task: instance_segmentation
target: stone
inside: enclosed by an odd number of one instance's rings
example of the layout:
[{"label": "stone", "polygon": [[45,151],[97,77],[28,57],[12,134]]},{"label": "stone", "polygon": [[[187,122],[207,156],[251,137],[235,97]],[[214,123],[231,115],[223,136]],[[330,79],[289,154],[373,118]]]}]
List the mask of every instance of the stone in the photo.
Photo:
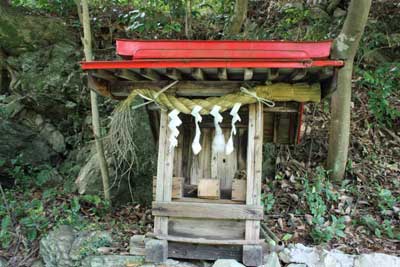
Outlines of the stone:
[{"label": "stone", "polygon": [[[96,152],[89,155],[89,159],[83,166],[80,170],[77,178],[75,181],[79,194],[102,195],[103,193],[103,187],[98,157]],[[129,184],[128,186],[129,179],[123,177],[121,181],[115,181],[116,173],[115,165],[113,160],[111,156],[106,151],[106,156],[108,165],[111,188],[110,191],[111,200],[113,204],[124,203],[131,201],[131,195],[129,191]]]},{"label": "stone", "polygon": [[[90,256],[85,258],[79,266],[84,267],[134,267],[141,266],[143,267],[144,257],[140,256],[135,256],[115,255],[107,255],[103,256]],[[154,265],[150,265],[147,267],[155,267]]]},{"label": "stone", "polygon": [[44,137],[51,146],[56,152],[60,153],[64,152],[66,148],[65,141],[64,137],[61,132],[56,129],[53,125],[49,123],[45,123],[41,131],[40,130],[40,135]]},{"label": "stone", "polygon": [[45,267],[45,266],[42,260],[40,259],[38,260],[37,260],[33,262],[31,267]]},{"label": "stone", "polygon": [[42,258],[45,263],[46,267],[68,267],[73,266],[73,262],[69,254],[77,234],[75,230],[71,226],[63,225],[52,231],[46,236],[40,240],[40,254]]},{"label": "stone", "polygon": [[43,164],[50,164],[55,163],[58,159],[58,155],[48,144],[43,138],[30,128],[12,121],[0,118],[0,160],[3,160],[7,162],[20,156],[22,162],[36,166]]},{"label": "stone", "polygon": [[167,260],[168,256],[168,244],[167,240],[160,240],[152,239],[145,243],[146,259],[147,262],[156,263],[163,263]]},{"label": "stone", "polygon": [[362,254],[356,257],[355,261],[354,262],[354,267],[372,267],[370,266],[376,267],[380,266],[389,267],[399,267],[400,265],[400,257],[392,256],[380,253],[374,253],[370,254]]},{"label": "stone", "polygon": [[242,261],[244,265],[249,266],[259,266],[263,264],[263,249],[261,245],[244,245],[243,248],[243,256]]},{"label": "stone", "polygon": [[302,264],[292,263],[286,266],[289,267],[307,267],[307,265],[306,264]]},{"label": "stone", "polygon": [[8,263],[7,260],[2,257],[0,257],[0,267],[7,267]]},{"label": "stone", "polygon": [[213,267],[244,267],[246,266],[242,264],[235,260],[231,259],[220,259],[216,261],[215,262],[212,266]]},{"label": "stone", "polygon": [[336,8],[333,13],[333,17],[338,18],[345,17],[347,12],[344,10],[340,8]]},{"label": "stone", "polygon": [[275,252],[273,252],[267,255],[266,256],[264,260],[265,264],[262,266],[267,267],[281,267],[280,261],[277,253]]},{"label": "stone", "polygon": [[322,250],[316,248],[306,247],[300,243],[295,245],[289,245],[289,247],[280,252],[279,256],[282,261],[286,263],[295,263],[304,264],[310,267],[333,267],[337,266],[344,267],[352,267],[354,262],[354,256],[346,254],[338,250],[334,250],[330,251]]},{"label": "stone", "polygon": [[111,246],[112,242],[112,238],[110,232],[100,231],[94,231],[92,232],[80,232],[74,240],[72,244],[71,249],[69,253],[70,258],[74,261],[78,261],[82,260],[83,256],[90,254],[95,254],[98,252],[98,248],[102,247]]}]

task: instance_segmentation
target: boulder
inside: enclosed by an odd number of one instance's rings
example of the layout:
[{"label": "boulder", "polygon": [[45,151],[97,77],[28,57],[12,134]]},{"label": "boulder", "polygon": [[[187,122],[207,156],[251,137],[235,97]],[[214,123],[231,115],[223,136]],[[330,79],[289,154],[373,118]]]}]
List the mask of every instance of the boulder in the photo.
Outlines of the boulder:
[{"label": "boulder", "polygon": [[88,254],[96,254],[99,252],[98,248],[103,247],[107,247],[111,246],[112,242],[112,238],[109,232],[99,231],[94,231],[92,232],[80,232],[75,239],[72,244],[69,254],[70,258],[75,262],[80,261]]},{"label": "boulder", "polygon": [[380,266],[389,267],[396,267],[400,266],[400,257],[392,256],[380,253],[373,253],[371,254],[364,254],[357,256],[354,263],[354,267],[372,267],[370,266],[376,267]]},{"label": "boulder", "polygon": [[45,266],[42,260],[38,259],[40,260],[37,260],[33,262],[31,267],[45,267]]},{"label": "boulder", "polygon": [[271,254],[266,255],[265,260],[264,258],[265,265],[262,266],[266,267],[281,267],[280,261],[277,253],[275,252],[269,253]]},{"label": "boulder", "polygon": [[215,261],[215,263],[211,266],[214,267],[245,267],[244,265],[235,260],[231,259],[222,259]]},{"label": "boulder", "polygon": [[144,258],[140,256],[135,256],[113,255],[107,255],[105,256],[90,256],[85,258],[82,262],[81,267],[130,267],[128,266],[136,267],[140,265],[140,264],[144,262]]},{"label": "boulder", "polygon": [[76,231],[70,226],[63,225],[57,229],[49,233],[45,238],[41,239],[40,244],[40,254],[43,259],[45,263],[46,267],[68,267],[73,266],[73,262],[70,256],[70,252],[73,243],[77,235]]},{"label": "boulder", "polygon": [[21,161],[34,165],[49,164],[57,162],[58,157],[57,153],[50,147],[46,141],[42,138],[33,130],[15,122],[0,118],[0,136],[3,136],[0,139],[0,160],[8,161],[16,158],[21,155]]},{"label": "boulder", "polygon": [[40,134],[50,144],[54,151],[61,153],[65,151],[66,147],[64,136],[61,133],[61,132],[56,129],[53,125],[49,123],[45,123],[43,127],[40,132]]},{"label": "boulder", "polygon": [[347,12],[344,10],[340,8],[336,8],[333,13],[333,17],[338,18],[345,17]]},{"label": "boulder", "polygon": [[[98,157],[97,153],[89,155],[89,159],[85,165],[81,169],[75,182],[77,186],[79,194],[103,195],[103,188],[102,179]],[[114,204],[130,202],[131,196],[129,190],[128,179],[126,178],[116,177],[115,166],[113,159],[109,156],[107,156],[107,161],[109,170],[110,184],[111,188],[110,193],[111,200]],[[117,181],[114,179],[122,179]]]},{"label": "boulder", "polygon": [[[46,267],[61,267],[80,266],[81,262],[88,257],[99,254],[99,248],[103,248],[111,245],[112,241],[110,233],[102,231],[84,232],[77,232],[70,226],[63,225],[52,231],[44,238],[40,242],[40,254],[44,262]],[[98,262],[95,259],[94,262]]]},{"label": "boulder", "polygon": [[8,263],[7,260],[2,257],[0,257],[0,267],[7,267]]},{"label": "boulder", "polygon": [[354,256],[346,254],[338,250],[327,251],[316,248],[307,247],[301,244],[294,245],[290,245],[278,254],[282,261],[286,263],[295,263],[304,264],[310,267],[333,267],[337,266],[346,267],[352,267],[354,262]]}]

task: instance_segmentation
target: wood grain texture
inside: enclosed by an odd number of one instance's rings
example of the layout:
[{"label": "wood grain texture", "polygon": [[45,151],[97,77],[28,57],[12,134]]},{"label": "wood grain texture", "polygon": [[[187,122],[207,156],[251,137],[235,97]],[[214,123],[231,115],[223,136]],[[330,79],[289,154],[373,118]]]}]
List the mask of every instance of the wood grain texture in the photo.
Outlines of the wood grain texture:
[{"label": "wood grain texture", "polygon": [[[261,181],[262,163],[263,141],[263,112],[262,105],[257,103],[249,106],[249,124],[248,135],[247,158],[247,178],[246,201],[246,205],[260,205],[261,201]],[[254,220],[246,220],[246,240],[258,240],[260,233],[260,221]]]},{"label": "wood grain texture", "polygon": [[[167,126],[168,124],[168,116],[167,111],[161,110],[160,123],[159,144],[158,157],[157,174],[156,201],[165,202],[170,202],[172,195],[172,178],[173,168],[174,150],[169,149],[168,137],[169,131]],[[161,217],[157,216],[154,220],[154,233],[159,234],[168,234],[168,217]]]},{"label": "wood grain texture", "polygon": [[169,235],[176,236],[186,237],[191,238],[203,238],[219,240],[225,240],[244,239],[245,229],[245,221],[241,220],[228,220],[206,219],[198,219],[176,218],[170,218],[169,221],[168,231]]},{"label": "wood grain texture", "polygon": [[219,219],[231,219],[254,220],[261,220],[263,217],[263,210],[262,206],[233,204],[232,205],[220,204],[198,203],[170,202],[153,202],[152,211],[154,216],[168,216],[173,217],[196,218]]},{"label": "wood grain texture", "polygon": [[168,246],[169,248],[169,252],[168,254],[169,258],[193,259],[202,260],[232,259],[239,261],[243,260],[242,259],[242,246],[226,245],[216,245],[198,244],[194,244],[173,242],[169,242]]},{"label": "wood grain texture", "polygon": [[237,240],[217,240],[202,238],[189,238],[177,236],[165,235],[155,235],[155,237],[161,240],[171,241],[185,243],[203,244],[218,245],[259,245],[261,244],[265,241],[261,239],[257,240],[241,240],[243,239]]}]

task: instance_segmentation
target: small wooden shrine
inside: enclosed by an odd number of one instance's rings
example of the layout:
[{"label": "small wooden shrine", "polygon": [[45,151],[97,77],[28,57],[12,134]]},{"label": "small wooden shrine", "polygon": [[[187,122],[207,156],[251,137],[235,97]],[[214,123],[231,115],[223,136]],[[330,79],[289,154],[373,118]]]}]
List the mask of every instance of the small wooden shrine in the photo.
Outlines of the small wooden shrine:
[{"label": "small wooden shrine", "polygon": [[89,86],[101,95],[123,100],[129,96],[139,96],[152,103],[146,106],[155,139],[158,143],[158,158],[157,175],[154,179],[153,194],[154,233],[146,237],[144,249],[136,253],[145,255],[149,261],[163,262],[167,257],[212,260],[222,258],[238,259],[248,266],[262,265],[263,251],[263,241],[260,237],[260,223],[264,215],[261,199],[263,143],[297,144],[300,138],[304,102],[319,102],[321,98],[335,90],[335,69],[343,65],[342,61],[329,60],[331,41],[315,42],[249,41],[151,41],[117,40],[117,53],[123,60],[83,62],[81,67],[89,73]]}]

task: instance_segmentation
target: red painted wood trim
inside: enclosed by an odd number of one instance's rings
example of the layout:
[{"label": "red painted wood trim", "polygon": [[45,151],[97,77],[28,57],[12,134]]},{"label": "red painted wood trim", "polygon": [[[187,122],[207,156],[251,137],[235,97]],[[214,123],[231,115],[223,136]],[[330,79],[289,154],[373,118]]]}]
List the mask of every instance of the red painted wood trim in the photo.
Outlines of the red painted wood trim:
[{"label": "red painted wood trim", "polygon": [[[159,51],[166,50],[172,50],[177,51],[173,58],[184,58],[181,54],[183,50],[197,50],[202,51],[217,50],[217,52],[226,51],[228,50],[233,51],[237,50],[242,51],[252,51],[259,50],[278,51],[282,52],[287,51],[302,51],[314,59],[321,58],[327,58],[329,57],[332,44],[332,40],[315,42],[302,42],[280,41],[235,41],[231,40],[219,41],[192,41],[170,40],[116,40],[117,53],[118,55],[136,58],[138,51],[145,50]],[[156,56],[147,55],[147,57],[155,58]],[[207,54],[204,54],[203,58],[208,58]],[[240,57],[245,59],[245,56]]]},{"label": "red painted wood trim", "polygon": [[306,60],[294,61],[271,61],[263,60],[265,61],[255,60],[250,61],[248,60],[184,60],[127,60],[125,61],[101,61],[81,62],[82,69],[86,70],[95,69],[116,69],[139,68],[298,68],[321,67],[326,67],[330,66],[337,67],[343,66],[343,61],[337,60],[324,60],[310,61]]}]

